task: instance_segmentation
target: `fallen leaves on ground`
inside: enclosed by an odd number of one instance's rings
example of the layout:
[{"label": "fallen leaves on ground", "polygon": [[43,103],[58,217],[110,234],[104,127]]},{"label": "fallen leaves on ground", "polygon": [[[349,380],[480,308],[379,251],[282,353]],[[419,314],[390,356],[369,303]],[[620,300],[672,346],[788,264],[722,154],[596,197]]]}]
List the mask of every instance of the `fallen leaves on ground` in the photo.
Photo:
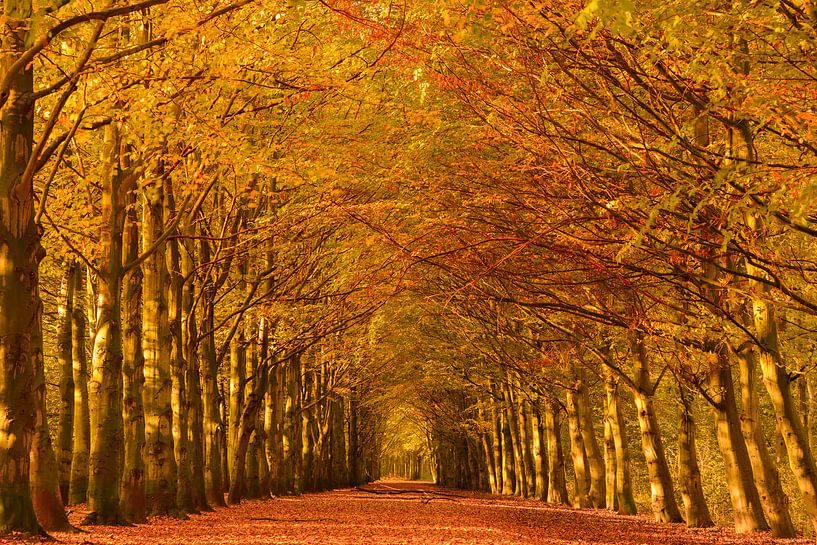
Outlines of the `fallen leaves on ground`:
[{"label": "fallen leaves on ground", "polygon": [[[52,536],[63,543],[83,545],[217,545],[328,544],[461,544],[613,545],[803,545],[813,543],[808,539],[774,540],[767,534],[738,535],[726,529],[690,529],[681,524],[661,524],[652,522],[645,516],[634,517],[620,516],[607,511],[583,510],[547,505],[537,501],[438,488],[428,483],[387,481],[363,487],[264,500],[247,501],[238,506],[219,509],[214,512],[191,515],[189,520],[154,518],[149,524],[126,527],[84,527],[85,534],[56,533]],[[78,510],[71,513],[72,522],[78,523],[84,513]]]}]

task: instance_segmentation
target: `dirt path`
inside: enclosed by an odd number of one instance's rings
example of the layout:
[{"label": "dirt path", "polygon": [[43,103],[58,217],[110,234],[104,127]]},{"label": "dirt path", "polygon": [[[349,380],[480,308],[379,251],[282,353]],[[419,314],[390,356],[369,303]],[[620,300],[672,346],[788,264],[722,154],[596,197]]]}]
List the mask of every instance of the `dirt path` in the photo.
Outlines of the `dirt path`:
[{"label": "dirt path", "polygon": [[[193,515],[186,521],[158,518],[149,524],[131,527],[95,527],[82,534],[54,534],[60,542],[86,545],[97,544],[184,545],[215,544],[265,545],[273,544],[513,544],[562,545],[578,543],[589,545],[615,544],[636,545],[773,544],[801,545],[814,543],[809,540],[773,540],[766,535],[740,536],[725,530],[690,530],[679,524],[655,524],[642,517],[621,517],[609,513],[548,506],[535,501],[439,489],[429,484],[388,481],[366,486],[364,490],[349,489],[262,501],[246,501],[239,506],[199,515]],[[81,519],[83,512],[71,514],[73,520]]]}]

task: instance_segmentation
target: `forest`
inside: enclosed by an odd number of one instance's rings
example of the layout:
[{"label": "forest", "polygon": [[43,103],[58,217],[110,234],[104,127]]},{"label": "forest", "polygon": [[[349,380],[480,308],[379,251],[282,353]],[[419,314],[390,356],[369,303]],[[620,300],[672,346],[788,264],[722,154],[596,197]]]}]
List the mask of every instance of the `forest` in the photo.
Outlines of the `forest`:
[{"label": "forest", "polygon": [[440,488],[489,493],[703,528],[787,538],[817,536],[817,22],[814,0],[653,1],[589,0],[3,0],[0,46],[0,538],[142,523],[158,515],[180,519],[244,501],[363,486],[386,477],[433,480]]}]

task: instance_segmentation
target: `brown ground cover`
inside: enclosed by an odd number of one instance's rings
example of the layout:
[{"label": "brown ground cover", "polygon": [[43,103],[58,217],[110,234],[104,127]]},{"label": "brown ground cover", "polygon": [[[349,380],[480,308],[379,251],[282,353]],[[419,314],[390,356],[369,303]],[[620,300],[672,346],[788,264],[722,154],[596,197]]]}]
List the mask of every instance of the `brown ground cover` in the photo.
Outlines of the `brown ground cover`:
[{"label": "brown ground cover", "polygon": [[[550,506],[536,501],[437,488],[429,483],[387,481],[368,485],[361,489],[347,489],[266,500],[246,501],[239,506],[191,516],[189,520],[154,518],[150,524],[127,527],[84,527],[85,533],[53,535],[59,542],[84,545],[130,544],[150,545],[387,544],[474,544],[601,545],[612,544],[635,545],[775,544],[804,545],[811,540],[775,540],[764,534],[739,536],[726,529],[689,529],[680,524],[657,524],[644,517],[625,517],[606,512]],[[73,522],[79,521],[85,514],[78,509],[70,514]]]}]

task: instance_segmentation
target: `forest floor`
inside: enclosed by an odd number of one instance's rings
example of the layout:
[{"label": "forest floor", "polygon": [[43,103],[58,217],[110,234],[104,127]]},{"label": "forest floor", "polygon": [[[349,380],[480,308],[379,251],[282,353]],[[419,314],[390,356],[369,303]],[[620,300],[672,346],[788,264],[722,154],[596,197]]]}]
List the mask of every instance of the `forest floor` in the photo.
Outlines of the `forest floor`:
[{"label": "forest floor", "polygon": [[[127,527],[84,527],[85,533],[56,533],[52,536],[60,542],[83,545],[133,544],[144,545],[173,545],[370,544],[462,544],[613,545],[730,545],[813,544],[812,540],[774,540],[766,534],[739,536],[726,529],[689,529],[681,524],[657,524],[644,517],[619,516],[605,511],[582,510],[545,505],[537,501],[437,488],[429,483],[385,481],[359,488],[243,502],[238,506],[192,516],[188,521],[155,517],[150,524]],[[77,523],[85,514],[79,509],[71,513],[71,520]]]}]

